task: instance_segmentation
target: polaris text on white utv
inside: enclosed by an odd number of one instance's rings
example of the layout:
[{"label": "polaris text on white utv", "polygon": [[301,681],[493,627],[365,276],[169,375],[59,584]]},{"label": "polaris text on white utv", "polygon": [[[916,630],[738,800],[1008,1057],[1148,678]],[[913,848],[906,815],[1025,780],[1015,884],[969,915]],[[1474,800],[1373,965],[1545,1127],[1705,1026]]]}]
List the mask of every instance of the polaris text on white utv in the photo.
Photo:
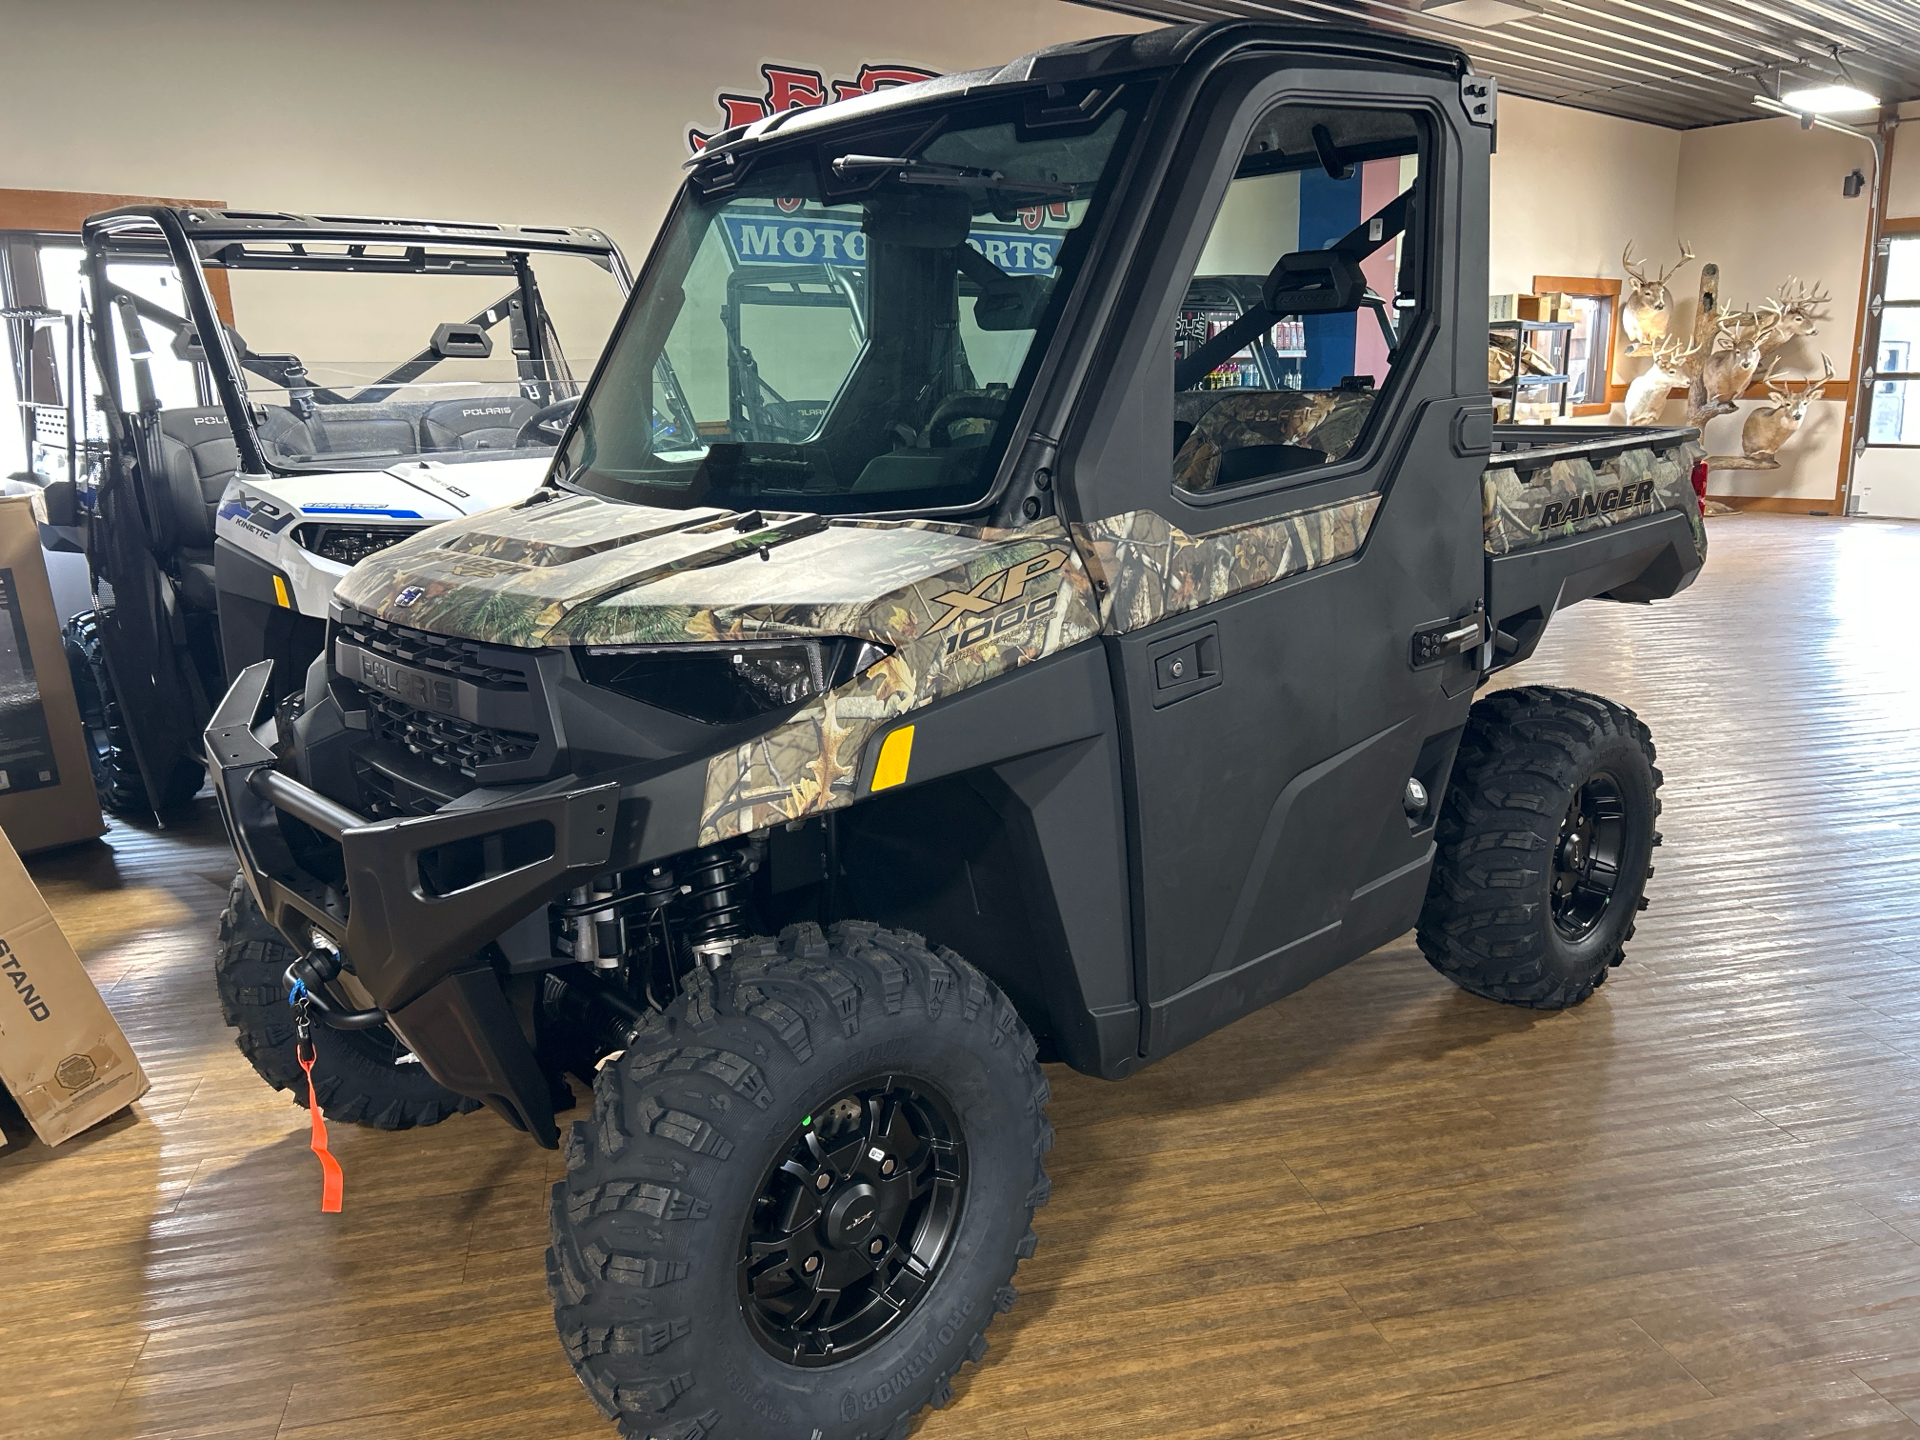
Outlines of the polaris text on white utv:
[{"label": "polaris text on white utv", "polygon": [[[540,483],[559,435],[616,319],[631,279],[617,248],[598,230],[136,206],[92,216],[85,224],[87,317],[107,415],[110,453],[91,492],[49,497],[82,525],[96,607],[68,625],[68,644],[103,802],[116,811],[162,810],[191,796],[201,779],[199,738],[214,698],[246,664],[273,658],[280,689],[296,691],[322,645],[333,586],[356,562],[428,526],[522,499]],[[671,391],[662,391],[663,428],[692,425]]]}]

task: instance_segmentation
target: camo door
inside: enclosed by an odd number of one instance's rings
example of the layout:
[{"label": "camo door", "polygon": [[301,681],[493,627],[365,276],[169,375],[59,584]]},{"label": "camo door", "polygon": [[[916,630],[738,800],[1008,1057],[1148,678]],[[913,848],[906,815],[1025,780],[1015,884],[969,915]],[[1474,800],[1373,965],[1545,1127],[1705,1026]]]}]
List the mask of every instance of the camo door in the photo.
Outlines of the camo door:
[{"label": "camo door", "polygon": [[[1481,313],[1479,296],[1449,292],[1477,257],[1461,254],[1470,196],[1462,144],[1486,144],[1461,124],[1458,91],[1388,74],[1360,77],[1268,69],[1252,80],[1222,77],[1223,99],[1198,105],[1188,150],[1225,157],[1172,181],[1155,215],[1197,217],[1133,268],[1162,277],[1138,307],[1162,328],[1131,341],[1160,348],[1158,376],[1080,426],[1069,497],[1084,511],[1074,530],[1095,581],[1126,732],[1138,983],[1149,1006],[1142,1046],[1150,1056],[1186,1042],[1409,928],[1425,891],[1437,797],[1476,674],[1460,635],[1479,626],[1479,458],[1459,442],[1461,414],[1486,406],[1484,370],[1462,370],[1453,313]],[[1317,99],[1371,83],[1378,98]]]}]

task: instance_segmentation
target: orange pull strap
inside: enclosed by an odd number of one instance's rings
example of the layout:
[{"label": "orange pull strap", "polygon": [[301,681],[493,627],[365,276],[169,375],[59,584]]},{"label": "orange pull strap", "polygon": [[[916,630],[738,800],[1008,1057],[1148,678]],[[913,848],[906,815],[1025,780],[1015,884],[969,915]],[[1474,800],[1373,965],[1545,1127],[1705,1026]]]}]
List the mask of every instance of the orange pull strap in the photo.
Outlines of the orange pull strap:
[{"label": "orange pull strap", "polygon": [[311,1122],[311,1148],[320,1161],[323,1173],[322,1213],[340,1213],[342,1209],[344,1180],[343,1171],[337,1159],[329,1152],[326,1127],[315,1089],[312,1072],[316,1058],[308,1047],[310,1052],[302,1056],[297,1050],[296,1055],[307,1076]]}]

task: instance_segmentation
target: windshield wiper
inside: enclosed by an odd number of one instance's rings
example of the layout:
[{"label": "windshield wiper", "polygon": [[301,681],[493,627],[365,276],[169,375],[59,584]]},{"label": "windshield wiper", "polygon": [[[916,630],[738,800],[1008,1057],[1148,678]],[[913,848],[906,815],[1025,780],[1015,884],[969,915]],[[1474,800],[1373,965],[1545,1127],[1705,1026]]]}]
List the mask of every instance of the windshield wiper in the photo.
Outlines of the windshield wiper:
[{"label": "windshield wiper", "polygon": [[955,186],[982,181],[991,188],[1012,190],[1049,198],[1071,199],[1078,194],[1078,185],[1072,182],[1014,179],[998,170],[905,157],[850,154],[836,158],[832,163],[833,173],[846,180],[863,171],[894,170],[900,183]]}]

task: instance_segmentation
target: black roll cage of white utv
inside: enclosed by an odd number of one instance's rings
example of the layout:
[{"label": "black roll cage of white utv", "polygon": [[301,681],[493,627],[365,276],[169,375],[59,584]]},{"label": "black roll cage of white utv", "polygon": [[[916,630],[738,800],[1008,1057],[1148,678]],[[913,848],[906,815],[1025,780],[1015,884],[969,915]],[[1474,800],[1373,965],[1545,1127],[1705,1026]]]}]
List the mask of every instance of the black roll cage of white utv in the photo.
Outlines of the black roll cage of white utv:
[{"label": "black roll cage of white utv", "polygon": [[[260,212],[152,205],[124,207],[90,216],[82,226],[88,289],[126,304],[124,324],[137,315],[179,334],[189,325],[214,393],[203,398],[227,411],[242,470],[263,475],[276,472],[252,426],[241,375],[250,371],[297,396],[364,403],[415,379],[444,356],[427,348],[349,397],[307,385],[295,356],[236,354],[207,280],[205,268],[495,275],[515,279],[523,317],[538,311],[529,253],[577,255],[606,268],[627,292],[633,281],[623,256],[603,232],[589,228]],[[170,260],[181,279],[186,321],[108,281],[104,267],[109,260]],[[546,326],[527,325],[522,377],[530,386],[545,384],[541,363]],[[146,363],[136,355],[131,368],[139,409],[158,409]],[[488,328],[507,317],[511,294],[473,316],[467,325]],[[104,317],[95,317],[97,360],[104,380],[116,373],[103,335]],[[252,249],[256,245],[285,246],[285,251]],[[309,245],[346,248],[307,251]],[[506,251],[505,256],[463,252]]]}]

